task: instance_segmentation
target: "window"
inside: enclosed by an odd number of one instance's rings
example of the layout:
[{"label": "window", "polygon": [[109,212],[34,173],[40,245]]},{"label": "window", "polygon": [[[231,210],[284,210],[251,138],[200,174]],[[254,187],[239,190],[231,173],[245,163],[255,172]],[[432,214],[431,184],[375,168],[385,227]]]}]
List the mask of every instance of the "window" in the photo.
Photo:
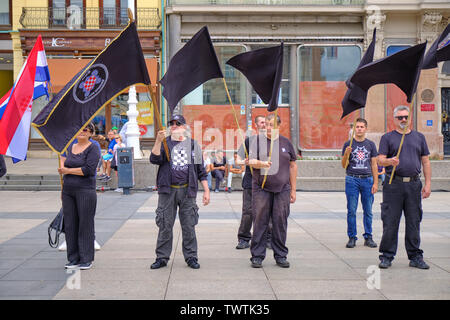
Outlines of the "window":
[{"label": "window", "polygon": [[342,111],[341,102],[347,90],[345,82],[356,69],[361,58],[361,50],[359,46],[353,45],[336,45],[312,46],[300,46],[298,50],[299,102],[299,131],[300,148],[305,149],[340,149],[348,137],[349,123],[353,122],[353,117],[357,116],[355,112],[341,120]]},{"label": "window", "polygon": [[123,26],[127,25],[128,21],[128,15],[127,11],[128,7],[128,0],[100,0],[100,7],[102,8],[101,15],[101,27],[110,27]]},{"label": "window", "polygon": [[11,0],[2,0],[4,1],[0,1],[0,25],[4,26],[8,26],[11,25]]},{"label": "window", "polygon": [[[391,131],[395,129],[393,118],[393,110],[399,105],[404,105],[410,107],[411,104],[407,102],[407,98],[401,89],[394,84],[390,83],[385,85],[386,95],[386,128],[387,132]],[[394,54],[402,50],[409,48],[411,46],[405,45],[392,45],[387,47],[387,56]],[[411,119],[412,119],[411,123],[414,127],[414,113],[411,113]]]},{"label": "window", "polygon": [[71,29],[78,29],[84,25],[85,3],[86,0],[50,0],[49,6],[51,7],[51,15],[50,24],[53,26],[66,26]]}]

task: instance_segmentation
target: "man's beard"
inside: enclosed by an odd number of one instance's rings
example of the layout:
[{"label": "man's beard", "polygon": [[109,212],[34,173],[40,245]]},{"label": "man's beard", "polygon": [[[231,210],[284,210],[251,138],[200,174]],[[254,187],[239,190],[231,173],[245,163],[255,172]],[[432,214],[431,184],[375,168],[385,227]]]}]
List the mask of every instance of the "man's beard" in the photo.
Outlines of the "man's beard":
[{"label": "man's beard", "polygon": [[407,124],[405,123],[401,123],[399,124],[400,128],[404,130],[407,126]]}]

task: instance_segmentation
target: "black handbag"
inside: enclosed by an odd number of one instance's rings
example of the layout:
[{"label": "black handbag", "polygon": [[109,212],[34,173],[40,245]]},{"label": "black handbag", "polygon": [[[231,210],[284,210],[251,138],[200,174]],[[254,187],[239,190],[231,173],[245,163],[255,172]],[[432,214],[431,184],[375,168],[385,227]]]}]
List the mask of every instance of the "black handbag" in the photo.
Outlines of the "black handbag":
[{"label": "black handbag", "polygon": [[[48,228],[48,237],[49,245],[53,248],[57,248],[59,245],[59,238],[62,232],[63,234],[64,232],[64,226],[63,209],[61,208],[59,212],[56,217],[55,217],[51,223]],[[55,235],[55,236],[54,240],[52,237],[52,231],[54,231]]]}]

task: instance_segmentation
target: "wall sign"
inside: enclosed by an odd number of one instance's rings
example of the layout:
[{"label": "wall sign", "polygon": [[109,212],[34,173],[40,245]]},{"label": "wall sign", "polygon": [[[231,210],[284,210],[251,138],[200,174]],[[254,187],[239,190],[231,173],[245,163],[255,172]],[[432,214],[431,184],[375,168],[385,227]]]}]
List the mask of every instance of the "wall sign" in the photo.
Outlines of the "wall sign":
[{"label": "wall sign", "polygon": [[421,104],[421,111],[435,111],[435,104]]}]

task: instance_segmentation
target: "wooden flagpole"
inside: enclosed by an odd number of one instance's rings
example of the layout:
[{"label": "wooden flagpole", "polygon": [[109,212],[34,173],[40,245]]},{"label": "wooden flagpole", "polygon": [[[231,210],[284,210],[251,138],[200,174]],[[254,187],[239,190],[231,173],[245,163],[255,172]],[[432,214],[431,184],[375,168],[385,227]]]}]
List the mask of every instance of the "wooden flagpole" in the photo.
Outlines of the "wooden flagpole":
[{"label": "wooden flagpole", "polygon": [[[356,121],[358,117],[356,115],[353,123],[352,134],[350,142],[349,147],[352,147],[352,143],[354,138],[355,133]],[[349,156],[346,161],[345,168],[346,170],[349,164]]]},{"label": "wooden flagpole", "polygon": [[[229,102],[232,108],[235,119],[241,138],[243,142],[244,151],[247,159],[248,157],[249,159],[249,155],[245,145],[245,140],[242,134],[239,123],[237,115],[233,104],[229,92],[225,79],[226,78],[222,78],[227,95]],[[251,168],[250,166],[250,170],[253,175],[253,173],[252,166]]]},{"label": "wooden flagpole", "polygon": [[[273,149],[273,144],[274,138],[273,131],[271,133],[271,140],[269,154],[268,162],[272,161],[271,160],[272,153]],[[270,130],[275,130],[278,128],[278,107],[275,111],[274,126],[274,128]],[[267,168],[265,173],[264,176],[263,182],[261,188],[262,190],[264,187],[265,183],[267,179],[267,175],[270,168]]]},{"label": "wooden flagpole", "polygon": [[[415,95],[414,95],[411,103],[410,110],[407,120],[407,124],[403,130],[402,136],[400,144],[396,157],[399,158],[399,156],[401,152],[405,136],[407,130],[408,130],[411,117],[411,115],[413,112]],[[396,168],[396,166],[394,166],[390,176],[389,185],[392,182]]]}]

